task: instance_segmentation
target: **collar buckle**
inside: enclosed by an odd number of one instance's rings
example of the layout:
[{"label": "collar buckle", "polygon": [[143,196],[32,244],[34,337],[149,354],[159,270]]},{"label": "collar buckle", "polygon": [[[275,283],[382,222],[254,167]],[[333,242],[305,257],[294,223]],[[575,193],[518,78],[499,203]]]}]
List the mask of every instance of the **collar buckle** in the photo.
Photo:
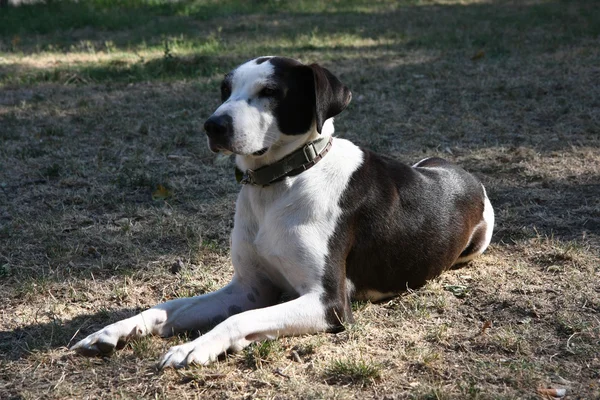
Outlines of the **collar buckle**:
[{"label": "collar buckle", "polygon": [[250,169],[243,171],[239,169],[236,166],[235,173],[236,181],[241,184],[253,184],[253,175],[254,171]]},{"label": "collar buckle", "polygon": [[247,169],[243,174],[242,178],[240,182],[241,183],[245,185],[246,184],[253,184],[254,182],[253,176],[254,172],[253,170],[249,169]]},{"label": "collar buckle", "polygon": [[303,153],[306,158],[306,162],[312,162],[318,155],[317,149],[315,147],[314,142],[311,142],[307,144],[302,148]]}]

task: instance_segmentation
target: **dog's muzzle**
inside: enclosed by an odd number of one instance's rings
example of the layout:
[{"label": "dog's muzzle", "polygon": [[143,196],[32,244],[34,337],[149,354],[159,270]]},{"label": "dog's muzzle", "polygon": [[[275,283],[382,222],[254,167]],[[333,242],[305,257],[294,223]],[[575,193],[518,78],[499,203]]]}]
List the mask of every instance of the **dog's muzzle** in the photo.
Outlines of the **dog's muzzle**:
[{"label": "dog's muzzle", "polygon": [[231,116],[226,114],[216,116],[211,116],[204,124],[204,128],[208,137],[210,151],[217,152],[224,150],[231,151],[231,140],[233,136],[233,122]]}]

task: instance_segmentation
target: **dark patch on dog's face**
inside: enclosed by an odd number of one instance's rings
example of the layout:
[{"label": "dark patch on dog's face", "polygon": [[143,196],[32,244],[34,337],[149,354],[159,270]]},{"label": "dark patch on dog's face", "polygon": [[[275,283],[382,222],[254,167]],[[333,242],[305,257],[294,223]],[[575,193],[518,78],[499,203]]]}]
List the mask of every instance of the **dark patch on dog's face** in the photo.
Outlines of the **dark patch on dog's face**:
[{"label": "dark patch on dog's face", "polygon": [[248,293],[247,296],[248,300],[253,303],[257,302],[255,297],[252,293]]}]

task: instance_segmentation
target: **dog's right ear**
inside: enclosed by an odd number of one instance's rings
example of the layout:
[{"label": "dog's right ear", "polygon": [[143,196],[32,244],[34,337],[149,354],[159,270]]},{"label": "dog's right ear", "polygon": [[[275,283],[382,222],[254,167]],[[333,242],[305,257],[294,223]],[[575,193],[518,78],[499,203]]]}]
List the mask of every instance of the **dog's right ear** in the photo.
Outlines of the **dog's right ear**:
[{"label": "dog's right ear", "polygon": [[339,114],[347,107],[350,102],[352,97],[352,93],[345,85],[341,83],[339,79],[328,70],[317,64],[312,64],[308,66],[313,72],[315,98],[316,102],[315,106],[316,122],[317,131],[321,134],[322,126],[326,120]]}]

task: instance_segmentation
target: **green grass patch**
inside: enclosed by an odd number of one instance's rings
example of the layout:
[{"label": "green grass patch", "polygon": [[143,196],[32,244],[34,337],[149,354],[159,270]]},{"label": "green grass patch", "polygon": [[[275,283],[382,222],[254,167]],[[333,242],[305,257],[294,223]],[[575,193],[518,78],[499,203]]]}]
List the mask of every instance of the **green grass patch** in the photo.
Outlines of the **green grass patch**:
[{"label": "green grass patch", "polygon": [[254,343],[244,349],[244,362],[246,366],[254,369],[258,369],[262,368],[264,364],[272,363],[276,359],[280,357],[281,353],[281,346],[279,342],[274,340],[263,341]]},{"label": "green grass patch", "polygon": [[93,29],[103,31],[111,31],[136,28],[154,22],[157,17],[186,17],[202,21],[217,18],[232,17],[249,14],[287,12],[291,13],[358,12],[370,12],[394,8],[400,5],[411,5],[419,2],[415,0],[398,2],[392,1],[341,0],[329,1],[322,0],[312,1],[275,0],[257,1],[229,0],[184,0],[180,1],[160,0],[91,0],[83,2],[64,0],[57,0],[46,3],[28,4],[6,8],[0,15],[0,35],[46,34],[73,29]]},{"label": "green grass patch", "polygon": [[329,366],[324,370],[324,378],[328,383],[339,384],[352,384],[362,386],[370,385],[381,379],[381,372],[382,366],[378,363],[361,359],[346,358],[333,360]]}]

